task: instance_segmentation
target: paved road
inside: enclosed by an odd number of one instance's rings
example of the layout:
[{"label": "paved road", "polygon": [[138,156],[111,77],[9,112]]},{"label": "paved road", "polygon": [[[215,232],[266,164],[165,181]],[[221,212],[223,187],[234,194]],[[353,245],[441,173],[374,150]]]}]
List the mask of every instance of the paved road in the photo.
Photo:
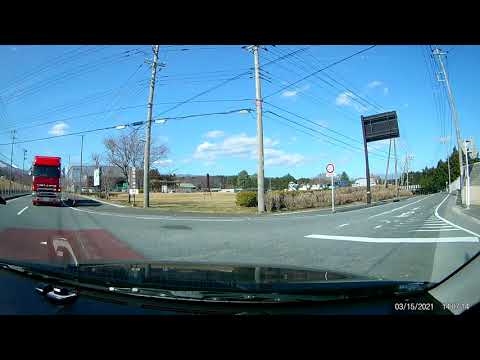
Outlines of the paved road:
[{"label": "paved road", "polygon": [[137,259],[207,261],[237,263],[304,266],[326,270],[347,272],[385,279],[406,279],[428,281],[438,281],[460,266],[480,249],[480,222],[466,215],[455,206],[455,198],[443,193],[416,197],[395,203],[333,214],[326,211],[316,211],[297,214],[234,217],[155,215],[154,211],[117,207],[89,200],[82,200],[76,208],[67,207],[32,206],[30,196],[9,200],[6,206],[0,207],[0,257],[44,261],[70,261],[77,262]]}]

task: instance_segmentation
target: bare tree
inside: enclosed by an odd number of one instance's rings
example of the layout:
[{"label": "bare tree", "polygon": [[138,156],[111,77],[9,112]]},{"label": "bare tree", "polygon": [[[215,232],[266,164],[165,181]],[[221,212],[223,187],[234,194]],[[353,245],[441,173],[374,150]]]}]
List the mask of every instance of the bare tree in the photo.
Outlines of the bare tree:
[{"label": "bare tree", "polygon": [[[104,139],[104,144],[106,148],[106,154],[108,162],[113,165],[118,167],[121,171],[124,178],[128,183],[129,168],[133,168],[138,169],[143,168],[144,158],[144,141],[143,137],[138,130],[134,130],[129,133],[121,135],[117,138],[111,137]],[[151,146],[150,165],[166,156],[168,152],[168,148],[164,144],[157,145],[152,142]],[[140,178],[143,174],[139,171]]]},{"label": "bare tree", "polygon": [[96,168],[99,168],[101,165],[102,159],[101,154],[97,153],[92,153],[91,156],[92,161],[95,165]]}]

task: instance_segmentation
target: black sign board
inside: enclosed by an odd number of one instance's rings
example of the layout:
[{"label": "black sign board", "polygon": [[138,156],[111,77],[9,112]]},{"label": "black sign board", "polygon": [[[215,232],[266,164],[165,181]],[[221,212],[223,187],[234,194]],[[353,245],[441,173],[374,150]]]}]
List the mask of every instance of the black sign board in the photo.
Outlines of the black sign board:
[{"label": "black sign board", "polygon": [[370,142],[399,137],[399,131],[398,124],[397,115],[395,111],[388,112],[365,117],[362,117],[362,124],[364,132],[365,140],[366,142]]}]

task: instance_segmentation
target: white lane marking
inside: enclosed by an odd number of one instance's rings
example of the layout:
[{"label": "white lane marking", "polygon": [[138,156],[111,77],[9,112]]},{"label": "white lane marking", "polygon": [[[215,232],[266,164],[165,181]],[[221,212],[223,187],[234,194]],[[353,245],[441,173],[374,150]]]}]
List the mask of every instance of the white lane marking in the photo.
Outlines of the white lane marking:
[{"label": "white lane marking", "polygon": [[470,230],[464,228],[451,222],[451,221],[445,219],[438,214],[438,211],[441,205],[448,199],[449,195],[448,193],[447,195],[438,205],[435,209],[435,216],[446,223],[451,225],[457,228],[475,236],[480,239],[480,235]]},{"label": "white lane marking", "polygon": [[44,242],[40,242],[41,245],[47,245],[47,242],[43,241]]},{"label": "white lane marking", "polygon": [[25,207],[17,213],[17,215],[21,215],[24,211],[28,209],[28,206]]},{"label": "white lane marking", "polygon": [[415,232],[435,232],[452,231],[461,231],[460,229],[452,228],[444,228],[442,229],[422,229],[412,230]]},{"label": "white lane marking", "polygon": [[82,197],[89,199],[93,201],[97,201],[104,204],[113,206],[116,207],[123,208],[126,206],[116,204],[103,201],[96,198],[92,198],[84,196],[82,196]]},{"label": "white lane marking", "polygon": [[448,224],[436,224],[434,225],[425,225],[421,227],[423,228],[452,228],[452,226]]},{"label": "white lane marking", "polygon": [[368,219],[383,215],[388,214],[406,207],[420,202],[436,194],[431,194],[433,195],[429,195],[421,199],[414,202],[410,203],[404,205],[387,211],[371,216]]},{"label": "white lane marking", "polygon": [[379,225],[375,226],[375,229],[381,228],[382,226],[383,225]]},{"label": "white lane marking", "polygon": [[327,235],[312,234],[304,237],[308,238],[320,239],[329,240],[336,240],[357,242],[376,243],[439,243],[462,242],[479,242],[478,238],[474,237],[454,237],[432,238],[412,238],[414,237],[406,238],[379,238],[361,237],[349,236]]},{"label": "white lane marking", "polygon": [[344,223],[346,224],[342,224],[338,226],[340,228],[346,226],[350,225],[348,224],[350,223]]},{"label": "white lane marking", "polygon": [[389,220],[383,220],[381,221],[386,223],[389,224],[392,222]]}]

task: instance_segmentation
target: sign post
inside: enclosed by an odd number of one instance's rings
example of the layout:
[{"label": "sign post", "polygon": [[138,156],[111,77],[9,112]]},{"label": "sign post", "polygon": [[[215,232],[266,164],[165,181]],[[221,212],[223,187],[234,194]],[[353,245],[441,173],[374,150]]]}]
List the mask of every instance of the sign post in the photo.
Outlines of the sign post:
[{"label": "sign post", "polygon": [[326,172],[327,177],[331,177],[331,186],[332,204],[332,212],[335,212],[335,202],[334,193],[335,195],[334,186],[335,166],[333,163],[329,163],[326,167],[327,174]]},{"label": "sign post", "polygon": [[365,117],[362,114],[361,118],[364,144],[366,171],[367,199],[367,204],[371,204],[371,196],[370,175],[368,157],[368,150],[367,143],[370,142],[399,137],[399,132],[397,116],[395,110],[390,112],[386,112]]}]

